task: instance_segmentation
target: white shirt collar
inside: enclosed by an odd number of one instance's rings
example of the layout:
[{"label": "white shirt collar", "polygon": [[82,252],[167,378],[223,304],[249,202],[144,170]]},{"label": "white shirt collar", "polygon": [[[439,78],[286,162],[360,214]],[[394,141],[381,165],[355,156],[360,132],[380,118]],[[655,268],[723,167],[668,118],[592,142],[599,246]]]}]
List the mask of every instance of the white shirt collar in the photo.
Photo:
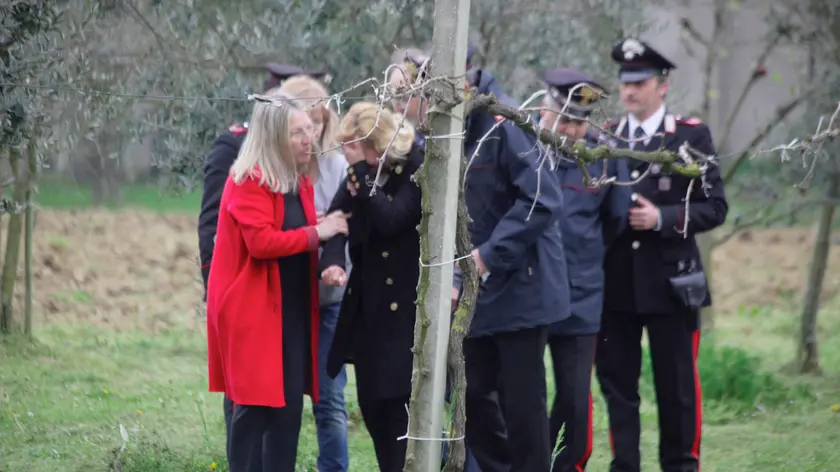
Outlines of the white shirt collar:
[{"label": "white shirt collar", "polygon": [[657,133],[659,128],[663,121],[666,113],[666,109],[663,103],[658,110],[644,121],[640,123],[633,113],[628,114],[628,136],[632,139],[633,136],[637,127],[641,126],[644,131],[646,136],[645,143],[647,144],[652,136]]}]

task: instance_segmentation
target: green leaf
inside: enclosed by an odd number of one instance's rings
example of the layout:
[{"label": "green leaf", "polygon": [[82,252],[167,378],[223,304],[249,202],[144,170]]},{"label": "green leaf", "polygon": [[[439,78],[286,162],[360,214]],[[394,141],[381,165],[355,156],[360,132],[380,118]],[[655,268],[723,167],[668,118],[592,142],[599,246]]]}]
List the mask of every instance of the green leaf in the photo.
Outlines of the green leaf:
[{"label": "green leaf", "polygon": [[774,71],[771,75],[771,79],[776,83],[781,85],[784,81],[780,72],[776,71]]},{"label": "green leaf", "polygon": [[714,100],[719,98],[719,91],[716,89],[710,89],[707,91],[707,95],[710,99]]}]

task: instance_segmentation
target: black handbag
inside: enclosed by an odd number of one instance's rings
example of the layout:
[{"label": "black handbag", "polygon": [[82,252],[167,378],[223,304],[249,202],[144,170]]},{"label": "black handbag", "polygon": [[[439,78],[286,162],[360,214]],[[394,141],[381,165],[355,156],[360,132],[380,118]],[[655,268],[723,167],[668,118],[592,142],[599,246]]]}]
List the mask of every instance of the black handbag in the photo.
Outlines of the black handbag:
[{"label": "black handbag", "polygon": [[703,270],[694,270],[695,265],[693,260],[688,273],[681,274],[668,278],[674,293],[684,306],[690,309],[696,310],[701,308],[706,298],[708,291],[707,280]]}]

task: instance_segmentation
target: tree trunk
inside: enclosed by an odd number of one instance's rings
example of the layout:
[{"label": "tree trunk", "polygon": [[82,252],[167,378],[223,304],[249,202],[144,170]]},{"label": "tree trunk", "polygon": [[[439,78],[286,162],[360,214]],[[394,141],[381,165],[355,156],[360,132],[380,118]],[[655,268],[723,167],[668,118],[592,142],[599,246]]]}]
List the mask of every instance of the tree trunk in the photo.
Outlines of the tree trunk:
[{"label": "tree trunk", "polygon": [[[458,188],[463,147],[462,137],[427,139],[424,163],[415,176],[422,190],[422,216],[420,226],[420,275],[418,283],[417,311],[414,336],[412,381],[409,405],[409,431],[405,438],[407,443],[404,472],[439,472],[441,468],[441,435],[443,430],[444,402],[449,344],[453,263],[449,262],[456,250],[455,245],[459,196]],[[463,77],[465,72],[470,0],[435,0],[432,60],[430,74],[434,77]],[[457,100],[445,100],[461,96],[464,84],[441,81],[440,86],[444,99],[433,93],[428,115],[432,136],[459,136],[463,130],[464,105]]]},{"label": "tree trunk", "polygon": [[[12,302],[16,283],[17,268],[19,260],[23,222],[22,213],[16,209],[14,213],[10,214],[7,235],[5,255],[0,284],[0,332],[7,335],[14,330],[14,318]],[[25,203],[28,186],[27,180],[19,168],[21,153],[16,149],[12,149],[10,157],[10,166],[15,179],[13,194],[13,201],[17,206]]]},{"label": "tree trunk", "polygon": [[24,334],[28,337],[32,338],[32,319],[34,290],[33,287],[33,276],[32,272],[33,262],[32,248],[33,244],[35,211],[34,206],[34,197],[38,173],[37,140],[39,134],[36,129],[30,137],[27,153],[28,170],[26,178],[27,183],[25,217],[24,263],[25,269],[25,296],[24,319]]},{"label": "tree trunk", "polygon": [[[836,206],[835,202],[830,202],[823,205],[818,224],[817,233],[810,263],[807,283],[800,322],[800,332],[797,361],[799,372],[804,373],[821,373],[818,354],[818,326],[817,322],[822,285],[827,267],[830,248],[830,241],[832,222]],[[840,171],[834,166],[830,167],[835,167],[830,177],[826,193],[828,201],[840,197]]]},{"label": "tree trunk", "polygon": [[[462,278],[461,297],[451,325],[448,352],[448,373],[451,385],[450,406],[452,413],[452,425],[449,438],[463,438],[465,434],[466,415],[465,404],[466,379],[463,349],[463,340],[468,332],[473,316],[478,293],[478,276],[474,260],[470,257],[459,261]],[[472,248],[468,227],[469,217],[463,194],[463,181],[468,162],[465,158],[462,162],[463,169],[461,173],[458,212],[456,243],[456,253],[461,255],[469,254]],[[443,472],[463,472],[466,458],[464,439],[457,439],[450,444],[448,457]]]}]

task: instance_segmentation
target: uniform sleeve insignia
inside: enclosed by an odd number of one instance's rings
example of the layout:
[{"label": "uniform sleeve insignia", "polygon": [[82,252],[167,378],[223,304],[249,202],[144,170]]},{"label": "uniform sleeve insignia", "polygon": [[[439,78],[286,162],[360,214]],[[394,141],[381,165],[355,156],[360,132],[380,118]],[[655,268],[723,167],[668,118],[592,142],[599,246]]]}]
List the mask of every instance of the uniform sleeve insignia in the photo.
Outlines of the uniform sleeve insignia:
[{"label": "uniform sleeve insignia", "polygon": [[494,115],[493,118],[498,122],[502,122],[505,118],[503,116],[499,115]]},{"label": "uniform sleeve insignia", "polygon": [[682,117],[678,119],[678,123],[690,126],[697,126],[701,124],[702,124],[702,120],[696,117],[688,117],[682,118]]},{"label": "uniform sleeve insignia", "polygon": [[228,130],[234,134],[234,136],[239,136],[247,132],[248,128],[243,126],[239,124],[234,124],[229,127]]}]

